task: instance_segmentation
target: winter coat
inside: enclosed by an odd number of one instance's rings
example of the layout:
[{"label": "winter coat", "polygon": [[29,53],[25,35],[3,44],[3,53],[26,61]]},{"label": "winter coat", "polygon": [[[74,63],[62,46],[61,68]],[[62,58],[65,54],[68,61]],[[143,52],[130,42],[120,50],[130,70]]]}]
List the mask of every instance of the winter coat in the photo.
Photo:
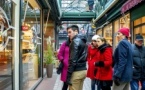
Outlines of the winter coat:
[{"label": "winter coat", "polygon": [[96,79],[99,80],[104,81],[108,81],[112,80],[113,73],[112,64],[112,60],[113,62],[112,57],[112,47],[109,45],[105,44],[101,45],[99,48],[98,46],[99,52],[98,51],[97,55],[99,58],[97,59],[100,59],[95,62],[102,61],[104,62],[104,65],[101,67],[97,66],[97,70]]},{"label": "winter coat", "polygon": [[124,39],[120,41],[117,47],[114,52],[114,70],[113,77],[114,79],[119,78],[120,81],[125,82],[130,82],[132,78],[132,76],[133,68],[132,70],[133,64],[133,53],[131,43],[127,41],[129,40],[126,39]]},{"label": "winter coat", "polygon": [[97,58],[97,53],[98,49],[97,48],[93,48],[90,44],[88,47],[88,51],[87,58],[88,64],[87,77],[89,77],[91,79],[95,79],[95,74],[96,70],[94,64],[95,60],[96,61],[98,57]]},{"label": "winter coat", "polygon": [[63,69],[61,73],[61,80],[65,82],[67,77],[68,65],[69,60],[68,62],[69,58],[69,46],[66,45],[66,42],[64,42],[60,47],[59,51],[57,56],[59,60],[63,62]]},{"label": "winter coat", "polygon": [[71,78],[72,73],[75,71],[80,71],[88,69],[86,68],[87,54],[87,44],[86,43],[87,39],[85,35],[76,35],[72,40],[71,44],[70,45],[70,53],[69,64],[68,73],[67,80],[69,81]]},{"label": "winter coat", "polygon": [[133,79],[140,80],[145,80],[145,47],[143,46],[139,48],[135,45],[134,44],[132,45],[133,51]]},{"label": "winter coat", "polygon": [[70,45],[70,51],[69,66],[69,71],[73,71],[71,70],[75,71],[86,70],[86,66],[87,56],[87,50],[86,37],[85,36],[77,35],[73,38],[73,39]]}]

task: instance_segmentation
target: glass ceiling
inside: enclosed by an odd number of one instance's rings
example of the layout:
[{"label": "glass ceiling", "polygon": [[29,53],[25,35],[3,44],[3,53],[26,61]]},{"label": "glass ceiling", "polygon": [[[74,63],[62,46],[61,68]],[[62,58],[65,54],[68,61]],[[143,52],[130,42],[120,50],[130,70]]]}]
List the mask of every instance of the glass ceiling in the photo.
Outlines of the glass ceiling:
[{"label": "glass ceiling", "polygon": [[88,8],[88,1],[92,1],[92,5],[93,7],[94,0],[61,0],[61,8],[62,12],[83,12],[90,11]]},{"label": "glass ceiling", "polygon": [[62,14],[62,18],[69,20],[71,18],[78,18],[82,19],[83,17],[83,21],[85,19],[89,19],[89,20],[93,18],[96,18],[106,10],[114,3],[120,0],[59,0],[60,2],[59,1],[60,5]]}]

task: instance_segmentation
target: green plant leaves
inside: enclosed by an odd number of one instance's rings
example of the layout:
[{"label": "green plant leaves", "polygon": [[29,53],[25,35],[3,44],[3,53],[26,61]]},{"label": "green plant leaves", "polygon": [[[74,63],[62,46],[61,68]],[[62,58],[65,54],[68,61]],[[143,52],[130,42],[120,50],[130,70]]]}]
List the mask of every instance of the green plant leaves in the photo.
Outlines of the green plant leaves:
[{"label": "green plant leaves", "polygon": [[54,63],[55,59],[53,50],[51,44],[48,44],[47,49],[44,53],[44,57],[45,61],[46,64],[50,64]]}]

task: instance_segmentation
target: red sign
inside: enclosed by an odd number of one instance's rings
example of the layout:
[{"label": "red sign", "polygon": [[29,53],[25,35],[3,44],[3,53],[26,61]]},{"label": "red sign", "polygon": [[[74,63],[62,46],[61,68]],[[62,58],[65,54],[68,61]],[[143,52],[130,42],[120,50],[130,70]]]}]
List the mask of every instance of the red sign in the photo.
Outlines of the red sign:
[{"label": "red sign", "polygon": [[30,28],[27,26],[22,26],[22,30],[26,31],[27,30]]},{"label": "red sign", "polygon": [[125,12],[133,7],[143,1],[144,0],[129,0],[124,4],[123,5],[121,9],[121,12],[122,14],[125,13]]},{"label": "red sign", "polygon": [[55,40],[51,40],[51,42],[57,42]]}]

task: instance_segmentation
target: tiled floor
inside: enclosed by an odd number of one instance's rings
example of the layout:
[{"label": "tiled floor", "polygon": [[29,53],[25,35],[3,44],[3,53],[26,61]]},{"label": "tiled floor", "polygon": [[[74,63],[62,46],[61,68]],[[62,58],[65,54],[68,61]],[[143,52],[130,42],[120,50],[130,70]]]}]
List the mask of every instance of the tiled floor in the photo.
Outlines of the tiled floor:
[{"label": "tiled floor", "polygon": [[[43,80],[35,90],[61,90],[62,88],[62,84],[63,84],[61,80],[60,82],[60,75],[58,75],[56,74],[56,70],[54,70],[53,73],[53,77],[51,78],[44,77],[44,79]],[[88,78],[86,78],[84,82],[83,90],[91,90],[91,80]]]},{"label": "tiled floor", "polygon": [[[53,90],[61,90],[62,84],[62,82],[60,80],[60,76],[58,76],[56,80],[56,82],[54,86]],[[90,87],[91,89],[91,84],[90,79],[86,78],[84,82],[83,90],[91,90]]]},{"label": "tiled floor", "polygon": [[53,89],[55,85],[56,82],[57,84],[56,79],[57,79],[57,75],[53,75],[53,77],[51,78],[44,77],[44,79],[43,80],[35,90],[53,90]]},{"label": "tiled floor", "polygon": [[[38,87],[37,86],[36,90],[61,90],[62,86],[62,82],[60,80],[60,75],[57,75],[54,69],[53,77],[51,78],[44,77],[43,81],[42,81]],[[83,90],[92,90],[90,89],[91,87],[90,83],[91,85],[90,79],[86,78],[84,82]]]}]

